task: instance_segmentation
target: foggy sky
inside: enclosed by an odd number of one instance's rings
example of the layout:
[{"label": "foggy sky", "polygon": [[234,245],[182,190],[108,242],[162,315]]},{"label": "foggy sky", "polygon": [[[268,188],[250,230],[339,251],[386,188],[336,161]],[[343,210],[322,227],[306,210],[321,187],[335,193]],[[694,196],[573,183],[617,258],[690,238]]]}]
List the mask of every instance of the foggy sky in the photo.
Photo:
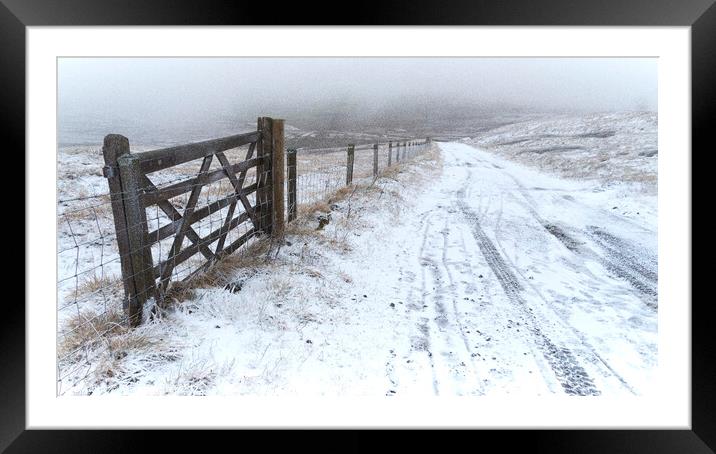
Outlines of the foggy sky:
[{"label": "foggy sky", "polygon": [[653,58],[397,58],[58,58],[58,110],[60,130],[64,123],[72,123],[75,130],[85,124],[89,129],[99,124],[112,128],[132,127],[167,128],[179,124],[207,124],[219,118],[248,119],[265,115],[285,118],[289,124],[304,111],[350,109],[368,115],[403,104],[417,114],[438,104],[493,108],[510,107],[538,111],[578,111],[657,110],[657,61]]}]

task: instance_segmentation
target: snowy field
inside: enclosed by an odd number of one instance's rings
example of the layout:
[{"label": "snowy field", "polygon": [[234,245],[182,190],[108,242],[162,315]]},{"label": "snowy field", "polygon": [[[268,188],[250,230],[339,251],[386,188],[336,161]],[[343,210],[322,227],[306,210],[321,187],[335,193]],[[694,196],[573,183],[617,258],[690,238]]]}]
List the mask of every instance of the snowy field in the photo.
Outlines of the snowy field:
[{"label": "snowy field", "polygon": [[631,182],[634,189],[656,195],[658,150],[657,141],[657,114],[653,112],[613,112],[600,114],[578,115],[542,116],[524,121],[518,121],[483,133],[465,141],[509,159],[557,176],[587,180],[595,180],[603,184]]},{"label": "snowy field", "polygon": [[[625,126],[614,118],[558,119],[539,128],[520,122],[487,132],[464,143],[443,143],[413,161],[390,170],[373,184],[365,183],[327,203],[331,222],[317,231],[316,212],[291,224],[284,245],[270,253],[273,259],[238,263],[223,279],[230,285],[204,286],[145,326],[113,338],[113,351],[98,357],[87,380],[60,391],[67,394],[341,396],[567,395],[615,396],[648,393],[657,364],[657,308],[656,155],[640,156],[656,146],[656,118],[638,114]],[[569,162],[595,167],[598,177],[586,179]],[[534,152],[548,147],[576,147],[575,143],[589,151],[566,150]],[[622,140],[619,147],[596,141]]]}]

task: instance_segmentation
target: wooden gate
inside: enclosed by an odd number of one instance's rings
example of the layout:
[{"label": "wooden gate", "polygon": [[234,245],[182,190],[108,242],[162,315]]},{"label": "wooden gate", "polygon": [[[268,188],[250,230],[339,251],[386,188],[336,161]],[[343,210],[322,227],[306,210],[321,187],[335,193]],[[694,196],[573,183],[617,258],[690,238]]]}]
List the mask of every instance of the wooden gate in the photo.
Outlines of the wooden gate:
[{"label": "wooden gate", "polygon": [[[105,161],[104,174],[108,180],[125,293],[124,307],[132,327],[142,322],[144,308],[163,300],[173,281],[172,274],[177,266],[200,254],[201,264],[181,280],[186,280],[205,270],[218,260],[235,251],[253,237],[261,234],[284,235],[284,175],[283,120],[261,117],[254,132],[145,152],[130,153],[128,138],[114,133],[105,137],[103,151]],[[226,196],[210,201],[199,208],[198,203],[203,188],[226,178],[230,183]],[[219,213],[223,216],[218,229],[212,229],[202,236],[196,226],[209,216]],[[156,184],[148,176],[181,165],[181,171],[174,169],[170,183]],[[247,146],[247,151],[242,161],[231,164],[226,151]],[[149,231],[147,208],[154,208],[162,214],[156,218],[156,227]],[[228,233],[242,225],[249,228],[227,245]],[[198,172],[186,179],[188,163],[201,160]],[[162,253],[161,245],[163,241],[171,244],[166,254]],[[158,245],[160,249],[153,254],[152,247]],[[211,170],[212,161],[217,169]]]}]

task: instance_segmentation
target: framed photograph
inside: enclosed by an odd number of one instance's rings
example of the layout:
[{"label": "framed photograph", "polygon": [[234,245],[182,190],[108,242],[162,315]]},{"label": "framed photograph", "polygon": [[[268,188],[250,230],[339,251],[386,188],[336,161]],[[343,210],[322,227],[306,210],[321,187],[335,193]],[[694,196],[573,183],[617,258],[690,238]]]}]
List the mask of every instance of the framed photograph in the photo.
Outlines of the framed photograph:
[{"label": "framed photograph", "polygon": [[[5,122],[10,150],[25,149],[25,307],[8,305],[3,340],[2,448],[12,452],[46,451],[71,441],[73,450],[116,451],[157,433],[134,429],[358,429],[343,439],[353,449],[367,448],[364,429],[470,429],[508,447],[526,446],[543,452],[715,452],[713,338],[709,337],[707,303],[692,298],[692,150],[705,146],[713,98],[715,8],[710,0],[678,5],[644,2],[513,2],[494,4],[389,3],[318,23],[297,4],[270,12],[255,5],[121,5],[108,2],[2,0],[1,16]],[[187,432],[175,432],[174,442],[188,440]]]}]

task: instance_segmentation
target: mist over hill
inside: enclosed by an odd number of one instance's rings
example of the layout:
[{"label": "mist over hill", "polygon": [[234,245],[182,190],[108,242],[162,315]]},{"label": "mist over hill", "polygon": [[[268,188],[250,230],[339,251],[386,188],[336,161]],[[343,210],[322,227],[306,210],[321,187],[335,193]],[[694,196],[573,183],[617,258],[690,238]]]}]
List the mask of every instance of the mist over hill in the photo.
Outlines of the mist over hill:
[{"label": "mist over hill", "polygon": [[656,110],[656,60],[646,58],[252,58],[62,58],[58,65],[58,135],[60,145],[82,145],[99,144],[106,133],[125,134],[133,144],[160,145],[205,139],[251,129],[259,115],[284,118],[288,124],[307,133],[334,131],[383,135],[430,136],[470,134],[514,121],[518,118],[554,113]]}]

